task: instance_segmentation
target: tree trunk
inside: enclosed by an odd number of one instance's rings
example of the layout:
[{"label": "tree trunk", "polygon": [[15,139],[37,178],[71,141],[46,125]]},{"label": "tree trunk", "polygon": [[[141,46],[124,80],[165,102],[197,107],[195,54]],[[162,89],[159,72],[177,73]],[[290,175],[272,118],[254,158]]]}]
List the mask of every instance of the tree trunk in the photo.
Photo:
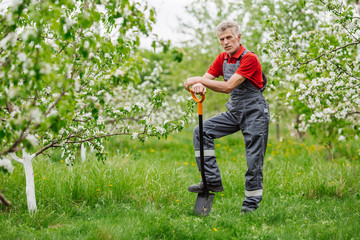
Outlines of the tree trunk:
[{"label": "tree trunk", "polygon": [[31,212],[37,211],[36,201],[35,192],[34,173],[32,163],[32,161],[36,155],[37,154],[28,154],[23,148],[23,157],[22,159],[18,157],[15,153],[9,153],[10,156],[16,161],[22,164],[23,164],[25,173],[26,183],[26,193],[27,199],[28,211]]},{"label": "tree trunk", "polygon": [[[276,136],[277,140],[280,140],[280,117],[277,113],[275,116],[276,120]],[[276,108],[275,110],[278,114],[280,111],[280,105],[278,101],[276,103]]]},{"label": "tree trunk", "polygon": [[81,158],[82,162],[85,162],[86,160],[86,148],[82,142],[81,147],[81,151],[80,149],[81,153]]},{"label": "tree trunk", "polygon": [[[299,139],[302,139],[305,133],[300,131],[297,129],[296,130],[297,134]],[[301,115],[297,114],[296,119],[296,124],[299,125],[301,123],[300,116]]]},{"label": "tree trunk", "polygon": [[328,160],[332,160],[332,142],[333,141],[329,140],[329,145],[328,143],[329,151],[328,156]]},{"label": "tree trunk", "polygon": [[23,157],[23,164],[25,172],[26,183],[26,187],[27,203],[29,212],[32,212],[37,210],[36,199],[35,192],[34,173],[32,163],[32,159],[33,159],[35,155],[30,155],[24,152]]}]

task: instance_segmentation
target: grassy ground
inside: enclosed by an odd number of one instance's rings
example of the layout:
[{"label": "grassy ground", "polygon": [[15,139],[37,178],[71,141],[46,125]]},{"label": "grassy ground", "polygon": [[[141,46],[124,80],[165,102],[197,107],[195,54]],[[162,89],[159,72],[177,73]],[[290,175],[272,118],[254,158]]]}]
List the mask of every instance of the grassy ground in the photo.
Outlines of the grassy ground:
[{"label": "grassy ground", "polygon": [[108,146],[110,153],[109,159],[104,164],[95,160],[91,155],[86,163],[77,162],[71,169],[63,162],[59,153],[54,153],[51,158],[38,158],[34,164],[37,202],[39,211],[32,215],[27,212],[25,193],[23,167],[17,164],[13,175],[1,175],[1,189],[14,206],[8,209],[2,208],[0,216],[1,228],[0,239],[360,239],[360,161],[354,149],[359,149],[359,143],[345,144],[338,149],[333,160],[327,161],[326,149],[311,142],[304,143],[286,136],[281,142],[270,137],[264,168],[264,195],[260,208],[255,212],[248,214],[240,214],[242,201],[244,197],[244,176],[246,169],[243,139],[240,133],[216,141],[216,152],[223,180],[225,191],[216,195],[211,213],[208,217],[197,216],[192,212],[197,195],[187,192],[187,186],[201,181],[193,156],[191,128],[181,133],[160,141],[152,140],[144,144],[122,138],[112,139]]}]

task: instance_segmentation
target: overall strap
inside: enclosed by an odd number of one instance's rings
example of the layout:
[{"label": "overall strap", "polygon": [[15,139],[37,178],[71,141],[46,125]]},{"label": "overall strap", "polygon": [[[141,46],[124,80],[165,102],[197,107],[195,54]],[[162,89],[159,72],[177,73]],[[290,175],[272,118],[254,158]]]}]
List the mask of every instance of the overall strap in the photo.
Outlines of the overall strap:
[{"label": "overall strap", "polygon": [[[262,93],[265,89],[268,81],[266,76],[263,71],[262,74],[263,82],[263,86],[260,90]],[[238,59],[237,61],[237,65],[238,63],[240,66],[240,62],[243,56],[247,54],[249,52],[255,53],[249,50],[245,49]],[[226,54],[223,66],[223,70],[224,68],[224,67],[227,63],[228,58]]]},{"label": "overall strap", "polygon": [[[263,85],[263,86],[260,90],[262,93],[265,89],[268,81],[267,82],[267,78],[263,71],[262,70]],[[247,50],[244,50],[244,51],[239,58],[239,62],[243,56],[247,53],[251,51],[249,50],[245,49]],[[256,54],[253,52],[252,52],[252,53]]]},{"label": "overall strap", "polygon": [[243,53],[240,55],[239,60],[240,61],[244,55],[248,53],[249,52],[251,51],[246,49],[245,49]]}]

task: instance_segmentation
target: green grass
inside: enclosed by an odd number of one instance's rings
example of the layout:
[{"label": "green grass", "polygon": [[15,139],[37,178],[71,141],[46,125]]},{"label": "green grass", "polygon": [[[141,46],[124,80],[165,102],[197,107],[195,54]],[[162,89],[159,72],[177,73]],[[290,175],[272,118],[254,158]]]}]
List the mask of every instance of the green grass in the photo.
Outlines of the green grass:
[{"label": "green grass", "polygon": [[243,140],[240,132],[216,141],[216,151],[225,189],[221,194],[216,194],[211,214],[206,217],[197,216],[193,212],[196,195],[187,192],[187,186],[200,182],[200,176],[195,165],[192,143],[192,129],[187,129],[181,133],[171,136],[166,140],[152,140],[144,144],[122,138],[114,138],[108,143],[109,157],[105,163],[99,162],[91,155],[86,163],[76,162],[71,169],[62,162],[60,154],[54,151],[51,158],[41,157],[34,162],[35,180],[38,211],[32,215],[27,212],[25,193],[25,180],[22,166],[17,163],[14,174],[1,174],[1,187],[3,192],[13,205],[8,210],[2,206],[0,216],[1,228],[0,239],[360,239],[360,161],[352,149],[359,149],[359,143],[346,143],[337,149],[332,160],[328,162],[326,150],[310,141],[303,143],[287,136],[282,142],[270,138],[264,166],[264,195],[260,208],[255,212],[248,214],[240,214],[241,206],[244,196],[244,176],[246,169],[246,163]]}]

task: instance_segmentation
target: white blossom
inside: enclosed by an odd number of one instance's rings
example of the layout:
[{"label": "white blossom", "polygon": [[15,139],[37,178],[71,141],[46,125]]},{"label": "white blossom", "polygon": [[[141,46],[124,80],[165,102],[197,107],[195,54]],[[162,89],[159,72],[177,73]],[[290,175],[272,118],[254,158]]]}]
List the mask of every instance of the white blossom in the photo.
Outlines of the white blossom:
[{"label": "white blossom", "polygon": [[18,58],[20,62],[22,62],[26,61],[27,57],[25,53],[23,52],[21,52],[17,54],[17,58]]},{"label": "white blossom", "polygon": [[139,134],[135,132],[132,134],[132,138],[134,139],[137,139]]},{"label": "white blossom", "polygon": [[88,96],[87,98],[94,102],[97,102],[98,100],[98,98],[94,96]]},{"label": "white blossom", "polygon": [[22,34],[22,39],[25,41],[27,41],[29,37],[30,36],[34,36],[36,34],[34,30],[32,29],[26,29]]},{"label": "white blossom", "polygon": [[338,139],[340,141],[345,141],[346,137],[342,135],[340,135]]},{"label": "white blossom", "polygon": [[268,14],[270,10],[265,4],[261,9],[260,11],[266,14]]},{"label": "white blossom", "polygon": [[11,162],[11,160],[4,158],[0,158],[0,167],[4,167],[8,172],[12,173],[14,169],[14,167]]},{"label": "white blossom", "polygon": [[26,138],[32,145],[36,147],[38,145],[38,141],[39,142],[37,137],[31,134],[28,134],[26,137]]},{"label": "white blossom", "polygon": [[40,123],[42,119],[42,113],[39,108],[35,108],[33,109],[32,109],[30,113],[32,120],[36,123]]},{"label": "white blossom", "polygon": [[84,46],[84,48],[88,49],[90,45],[89,41],[85,41]]},{"label": "white blossom", "polygon": [[144,120],[146,125],[148,125],[152,122],[151,121],[149,117],[144,117],[143,120]]},{"label": "white blossom", "polygon": [[40,73],[45,74],[50,74],[52,70],[52,68],[50,64],[48,63],[47,63],[40,69]]},{"label": "white blossom", "polygon": [[0,48],[4,48],[4,49],[8,48],[6,46],[10,41],[10,44],[13,48],[16,44],[17,38],[17,34],[13,32],[11,32],[7,34],[8,35],[4,37],[0,42]]},{"label": "white blossom", "polygon": [[49,94],[51,93],[51,88],[52,87],[48,86],[44,89],[44,93]]},{"label": "white blossom", "polygon": [[143,109],[145,107],[144,103],[140,102],[137,102],[133,105],[136,105],[138,108]]},{"label": "white blossom", "polygon": [[160,89],[155,89],[154,92],[155,97],[156,96],[162,92],[162,90]]},{"label": "white blossom", "polygon": [[121,69],[117,69],[114,74],[115,77],[119,77],[119,76],[123,77],[125,75],[125,71],[124,71]]},{"label": "white blossom", "polygon": [[158,127],[160,126],[156,127],[156,131],[162,135],[166,133],[166,129],[162,127]]},{"label": "white blossom", "polygon": [[104,123],[104,121],[102,117],[99,117],[97,121],[97,125],[103,125]]}]

